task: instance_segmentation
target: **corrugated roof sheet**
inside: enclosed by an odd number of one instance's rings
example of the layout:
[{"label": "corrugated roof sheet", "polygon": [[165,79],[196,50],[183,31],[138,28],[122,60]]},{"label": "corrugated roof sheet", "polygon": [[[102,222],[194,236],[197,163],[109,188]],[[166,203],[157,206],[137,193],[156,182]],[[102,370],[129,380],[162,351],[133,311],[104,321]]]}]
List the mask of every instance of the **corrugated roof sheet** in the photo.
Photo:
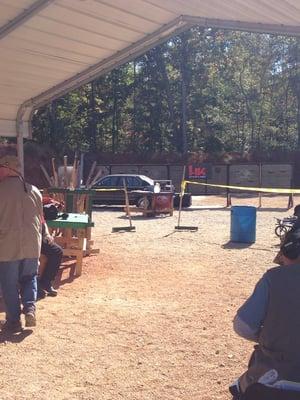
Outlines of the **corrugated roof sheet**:
[{"label": "corrugated roof sheet", "polygon": [[0,0],[0,49],[1,53],[0,76],[0,136],[13,136],[17,134],[18,127],[28,134],[28,123],[32,110],[52,99],[135,57],[171,35],[197,23],[207,26],[216,26],[248,30],[294,34],[300,35],[300,0],[292,0],[133,0]]}]

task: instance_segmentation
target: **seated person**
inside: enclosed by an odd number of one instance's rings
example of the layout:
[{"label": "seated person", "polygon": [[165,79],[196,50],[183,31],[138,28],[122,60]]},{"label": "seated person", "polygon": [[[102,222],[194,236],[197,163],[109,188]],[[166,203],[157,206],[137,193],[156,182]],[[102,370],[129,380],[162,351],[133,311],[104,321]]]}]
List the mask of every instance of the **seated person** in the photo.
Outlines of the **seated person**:
[{"label": "seated person", "polygon": [[300,217],[300,204],[299,204],[295,206],[294,209],[294,214],[293,215],[297,217]]},{"label": "seated person", "polygon": [[[256,343],[246,371],[230,389],[235,399],[250,399],[247,393],[260,383],[264,390],[270,386],[273,391],[278,387],[277,395],[283,389],[287,390],[285,397],[272,397],[272,399],[282,398],[286,400],[295,395],[295,391],[299,391],[296,395],[300,399],[300,302],[300,227],[287,233],[281,246],[279,260],[280,266],[269,269],[258,282],[253,293],[237,312],[234,321],[234,330],[239,336]],[[269,397],[259,397],[255,395],[254,400],[271,398]]]},{"label": "seated person", "polygon": [[42,237],[41,254],[45,255],[47,260],[44,270],[43,270],[38,282],[38,298],[44,298],[47,294],[52,297],[57,296],[57,291],[53,288],[52,283],[59,269],[63,255],[63,251],[61,247],[55,243],[53,237],[49,233],[48,228],[46,223],[43,223],[42,230]]},{"label": "seated person", "polygon": [[291,230],[295,230],[299,228],[300,228],[300,205],[296,205],[294,209],[294,213],[293,215],[295,219],[295,220],[291,229]]}]

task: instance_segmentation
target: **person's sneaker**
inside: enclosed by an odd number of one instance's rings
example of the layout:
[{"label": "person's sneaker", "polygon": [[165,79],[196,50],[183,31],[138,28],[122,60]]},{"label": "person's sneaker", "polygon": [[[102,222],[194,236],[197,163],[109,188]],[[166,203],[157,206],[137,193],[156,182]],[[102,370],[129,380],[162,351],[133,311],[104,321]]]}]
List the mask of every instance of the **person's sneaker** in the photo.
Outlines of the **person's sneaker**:
[{"label": "person's sneaker", "polygon": [[51,286],[50,286],[47,291],[48,295],[48,296],[55,297],[56,297],[58,293],[57,290],[56,290]]},{"label": "person's sneaker", "polygon": [[25,327],[35,327],[36,325],[36,318],[35,311],[31,310],[24,312],[25,316]]},{"label": "person's sneaker", "polygon": [[23,328],[20,320],[15,321],[11,321],[7,320],[3,323],[1,323],[1,332],[13,333],[17,333],[22,332]]},{"label": "person's sneaker", "polygon": [[52,297],[56,297],[58,293],[57,290],[55,290],[51,284],[49,284],[45,285],[41,284],[41,288],[47,293],[47,295]]}]

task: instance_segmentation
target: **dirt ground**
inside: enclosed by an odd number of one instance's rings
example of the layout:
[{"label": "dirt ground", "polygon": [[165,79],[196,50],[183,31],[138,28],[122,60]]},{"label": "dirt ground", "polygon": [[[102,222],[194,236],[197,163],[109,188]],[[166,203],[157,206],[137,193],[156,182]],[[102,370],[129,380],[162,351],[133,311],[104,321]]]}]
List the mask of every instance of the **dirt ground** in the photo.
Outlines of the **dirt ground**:
[{"label": "dirt ground", "polygon": [[[100,248],[100,254],[85,258],[82,277],[72,277],[72,268],[64,267],[58,280],[59,294],[57,298],[47,298],[38,302],[38,327],[13,336],[0,336],[0,361],[1,365],[0,400],[39,399],[69,400],[73,399],[112,400],[186,400],[231,399],[226,388],[245,368],[252,346],[235,335],[232,330],[232,320],[237,309],[251,292],[257,280],[271,264],[280,242],[274,233],[275,218],[291,215],[287,208],[287,196],[263,198],[262,207],[257,214],[257,239],[254,245],[230,243],[230,210],[225,208],[225,198],[208,196],[193,198],[193,207],[182,213],[180,224],[198,226],[198,232],[175,232],[174,228],[178,221],[178,211],[172,217],[166,216],[151,218],[133,217],[136,233],[111,233],[112,226],[124,226],[129,224],[121,210],[101,209],[93,212],[95,247]],[[233,205],[258,205],[258,198],[233,199]],[[4,318],[3,307],[0,317]]]}]

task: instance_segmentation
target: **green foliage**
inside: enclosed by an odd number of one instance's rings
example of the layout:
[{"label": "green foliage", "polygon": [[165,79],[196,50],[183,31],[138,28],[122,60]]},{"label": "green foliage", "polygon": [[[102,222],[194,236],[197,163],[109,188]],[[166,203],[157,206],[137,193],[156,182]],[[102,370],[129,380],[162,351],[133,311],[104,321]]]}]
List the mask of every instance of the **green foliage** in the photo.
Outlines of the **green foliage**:
[{"label": "green foliage", "polygon": [[84,86],[38,110],[34,116],[33,125],[34,138],[41,143],[47,143],[60,155],[71,150],[98,151],[117,154],[124,153],[150,154],[170,152],[198,152],[219,153],[223,151],[252,152],[270,152],[276,150],[292,150],[300,147],[300,49],[299,38],[208,29],[194,27],[188,31],[149,51],[139,58]]}]

